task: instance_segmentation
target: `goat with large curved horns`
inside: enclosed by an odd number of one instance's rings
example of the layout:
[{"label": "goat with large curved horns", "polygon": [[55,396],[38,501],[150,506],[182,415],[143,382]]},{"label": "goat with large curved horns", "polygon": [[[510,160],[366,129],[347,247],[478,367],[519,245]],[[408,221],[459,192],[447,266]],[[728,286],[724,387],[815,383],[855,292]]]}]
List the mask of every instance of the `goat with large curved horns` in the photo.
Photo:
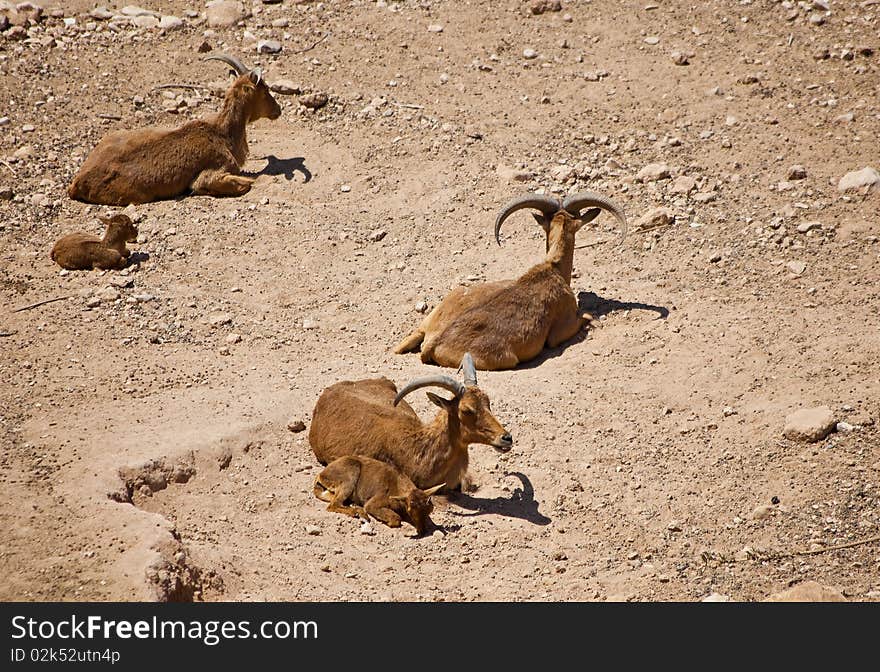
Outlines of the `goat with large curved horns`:
[{"label": "goat with large curved horns", "polygon": [[500,246],[500,228],[506,219],[518,210],[529,209],[546,234],[546,255],[544,261],[534,266],[518,279],[499,281],[454,289],[422,322],[419,327],[397,345],[394,351],[399,354],[413,351],[421,347],[421,361],[449,367],[455,366],[465,352],[471,352],[477,369],[491,370],[508,369],[535,358],[546,347],[556,347],[575,336],[592,317],[579,313],[577,300],[570,286],[573,263],[575,236],[581,227],[594,219],[605,209],[621,223],[621,244],[625,237],[627,225],[623,209],[609,198],[590,192],[582,192],[560,201],[550,196],[532,194],[513,199],[502,208],[495,222],[495,236]]},{"label": "goat with large curved horns", "polygon": [[111,132],[104,137],[92,151],[68,188],[70,198],[91,203],[125,206],[176,197],[188,192],[216,196],[239,196],[250,190],[254,180],[239,174],[248,154],[246,125],[261,118],[276,119],[281,115],[280,106],[270,92],[260,70],[247,68],[240,60],[228,55],[212,55],[203,60],[218,60],[230,66],[236,78],[226,92],[223,106],[219,113],[204,119],[194,120],[174,129],[154,127]]},{"label": "goat with large curved horns", "polygon": [[[468,446],[472,443],[489,444],[502,453],[512,448],[512,437],[492,414],[488,397],[478,386],[473,360],[467,352],[462,359],[463,382],[447,375],[432,375],[413,380],[398,391],[394,383],[386,378],[338,382],[326,388],[320,396],[314,410],[308,440],[320,463],[326,465],[343,456],[360,455],[390,463],[411,479],[418,488],[427,489],[443,482],[451,490],[460,484],[468,465]],[[423,423],[403,397],[424,387],[438,387],[453,393],[450,399],[428,391],[427,397],[441,409],[431,423]]]}]

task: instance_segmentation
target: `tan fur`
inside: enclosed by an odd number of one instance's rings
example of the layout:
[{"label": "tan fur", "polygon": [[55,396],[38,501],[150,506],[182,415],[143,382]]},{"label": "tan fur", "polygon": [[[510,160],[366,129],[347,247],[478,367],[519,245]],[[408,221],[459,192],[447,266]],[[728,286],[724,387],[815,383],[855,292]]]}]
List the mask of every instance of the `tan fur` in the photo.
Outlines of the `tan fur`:
[{"label": "tan fur", "polygon": [[227,91],[221,112],[209,118],[191,121],[175,129],[149,128],[111,132],[105,136],[90,154],[68,188],[68,194],[73,199],[94,203],[123,206],[176,197],[187,192],[217,196],[239,196],[250,190],[253,180],[238,174],[248,155],[245,125],[262,118],[277,119],[282,111],[264,81],[254,82],[249,74],[237,78]]},{"label": "tan fur", "polygon": [[427,492],[416,487],[410,479],[388,463],[362,456],[346,456],[335,460],[317,475],[313,491],[316,497],[328,502],[327,510],[360,517],[367,521],[371,516],[391,527],[400,527],[402,519],[413,525],[419,535],[423,534],[431,522],[430,517],[433,507],[430,497],[431,491]]},{"label": "tan fur", "polygon": [[548,250],[544,261],[534,266],[517,280],[502,281],[453,290],[422,322],[419,327],[399,343],[394,350],[397,354],[413,351],[421,345],[421,361],[456,368],[464,353],[470,351],[477,369],[492,370],[512,368],[535,357],[546,347],[555,347],[573,337],[591,317],[579,314],[577,300],[570,287],[575,237],[583,222],[560,210],[546,226]]},{"label": "tan fur", "polygon": [[80,232],[68,234],[57,241],[51,250],[50,257],[63,268],[70,270],[121,269],[125,267],[130,253],[126,246],[126,242],[135,242],[138,235],[138,229],[126,214],[117,214],[110,217],[99,218],[107,227],[103,238]]},{"label": "tan fur", "polygon": [[438,483],[445,483],[450,490],[459,485],[468,465],[468,444],[473,443],[489,444],[501,451],[509,450],[512,440],[504,428],[492,414],[487,396],[476,386],[467,387],[461,397],[449,400],[429,392],[428,398],[441,409],[432,422],[424,424],[405,400],[394,406],[397,389],[393,382],[384,378],[355,381],[343,381],[330,386],[323,391],[315,407],[309,435],[310,444],[319,462],[327,464],[340,457],[351,455],[362,455],[393,464],[420,488],[428,488]]}]

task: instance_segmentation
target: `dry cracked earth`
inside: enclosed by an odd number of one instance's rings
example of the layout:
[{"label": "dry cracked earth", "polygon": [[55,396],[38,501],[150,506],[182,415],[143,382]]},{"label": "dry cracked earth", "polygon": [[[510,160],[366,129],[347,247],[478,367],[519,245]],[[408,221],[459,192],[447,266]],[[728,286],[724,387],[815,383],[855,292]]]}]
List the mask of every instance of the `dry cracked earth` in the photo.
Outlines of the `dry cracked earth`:
[{"label": "dry cracked earth", "polygon": [[[719,0],[703,3],[565,0],[561,3],[332,0],[207,4],[174,0],[124,4],[42,0],[33,7],[0,3],[0,559],[3,600],[83,600],[754,601],[814,581],[843,600],[880,601],[880,187],[866,168],[880,169],[880,1]],[[514,449],[503,456],[484,445],[470,448],[474,490],[435,501],[435,530],[425,537],[329,513],[310,491],[319,467],[295,421],[308,425],[319,392],[334,381],[385,375],[399,384],[438,369],[390,350],[446,293],[459,285],[514,276],[543,258],[543,234],[524,213],[510,219],[500,248],[491,236],[495,212],[511,197],[534,190],[563,196],[586,188],[613,197],[628,213],[632,230],[622,246],[607,214],[579,236],[572,286],[596,327],[518,370],[479,374],[497,416],[514,435]],[[207,52],[232,54],[262,68],[284,112],[249,127],[251,191],[241,198],[189,197],[134,207],[140,234],[131,266],[121,271],[63,273],[47,256],[54,241],[72,230],[99,232],[102,207],[70,201],[64,189],[93,146],[110,130],[179,123],[217,111],[229,79],[222,65],[201,60]],[[783,436],[787,415],[821,405],[831,409],[836,431],[813,443]],[[427,419],[434,408],[418,394],[413,405]]]}]

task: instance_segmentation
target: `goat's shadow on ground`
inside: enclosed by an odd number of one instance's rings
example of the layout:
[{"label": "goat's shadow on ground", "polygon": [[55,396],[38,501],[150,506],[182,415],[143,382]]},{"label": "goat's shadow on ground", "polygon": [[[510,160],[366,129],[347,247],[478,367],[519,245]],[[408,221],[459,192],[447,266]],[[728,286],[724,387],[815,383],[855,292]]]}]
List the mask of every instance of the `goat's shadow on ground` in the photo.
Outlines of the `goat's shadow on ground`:
[{"label": "goat's shadow on ground", "polygon": [[140,251],[132,251],[129,255],[127,265],[130,266],[134,266],[139,265],[143,262],[150,260],[150,254],[146,252]]},{"label": "goat's shadow on ground", "polygon": [[[490,514],[522,519],[537,525],[548,525],[552,520],[538,511],[539,504],[534,498],[534,489],[528,477],[519,472],[508,472],[504,476],[514,476],[521,481],[523,487],[517,487],[509,498],[499,497],[488,499],[474,497],[466,493],[454,493],[449,496],[449,502],[469,512],[450,511],[453,515],[467,517]],[[447,530],[455,526],[447,526]]]},{"label": "goat's shadow on ground", "polygon": [[[666,307],[638,302],[627,302],[604,298],[592,292],[582,292],[578,292],[578,308],[581,313],[589,313],[596,320],[605,315],[622,310],[645,310],[657,313],[657,319],[664,319],[668,317],[669,311]],[[520,364],[515,369],[529,369],[538,367],[545,361],[562,355],[567,348],[580,343],[587,339],[590,329],[580,331],[572,338],[555,348],[545,348],[536,358]]]},{"label": "goat's shadow on ground", "polygon": [[304,164],[304,157],[294,157],[286,159],[280,159],[274,155],[269,155],[261,158],[269,163],[261,170],[249,174],[252,176],[271,175],[269,176],[282,175],[289,181],[293,179],[295,173],[298,172],[303,175],[303,183],[309,182],[312,178],[312,173]]}]

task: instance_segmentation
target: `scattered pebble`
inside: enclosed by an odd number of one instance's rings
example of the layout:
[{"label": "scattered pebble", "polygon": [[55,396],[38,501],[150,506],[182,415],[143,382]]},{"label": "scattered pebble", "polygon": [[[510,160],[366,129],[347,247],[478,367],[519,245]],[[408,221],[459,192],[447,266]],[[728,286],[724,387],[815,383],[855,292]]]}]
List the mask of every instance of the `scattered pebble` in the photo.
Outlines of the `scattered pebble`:
[{"label": "scattered pebble", "polygon": [[257,52],[263,54],[276,54],[282,52],[282,46],[280,42],[276,40],[261,40],[257,42],[256,49]]},{"label": "scattered pebble", "polygon": [[307,534],[313,536],[317,536],[321,534],[321,530],[318,526],[311,524],[305,524],[305,530]]},{"label": "scattered pebble", "polygon": [[531,48],[525,48],[522,53],[524,58],[529,60],[537,58],[538,52]]},{"label": "scattered pebble", "polygon": [[303,431],[307,428],[303,420],[297,419],[289,422],[287,426],[288,430],[294,433],[298,433]]}]

